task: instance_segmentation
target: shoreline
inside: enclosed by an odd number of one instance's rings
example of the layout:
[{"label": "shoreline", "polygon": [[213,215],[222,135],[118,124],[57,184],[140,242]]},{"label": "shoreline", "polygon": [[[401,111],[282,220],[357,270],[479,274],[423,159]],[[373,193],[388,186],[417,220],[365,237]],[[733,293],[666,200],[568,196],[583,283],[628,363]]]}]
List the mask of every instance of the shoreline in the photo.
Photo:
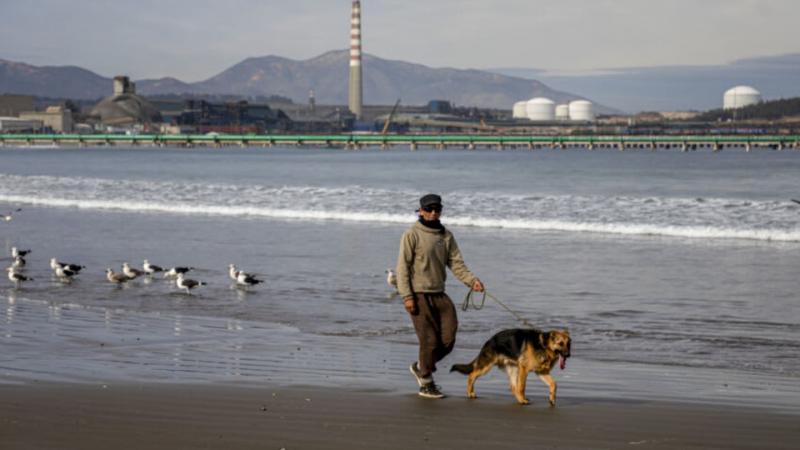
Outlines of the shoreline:
[{"label": "shoreline", "polygon": [[[8,347],[15,350],[0,365],[0,387],[46,384],[83,386],[130,385],[240,386],[251,388],[266,385],[287,387],[310,386],[318,390],[355,390],[406,395],[417,385],[406,370],[417,349],[411,333],[386,340],[304,332],[294,327],[273,323],[165,312],[138,312],[27,299],[15,293],[7,299],[5,322],[0,327]],[[708,367],[596,361],[577,355],[568,362],[566,370],[554,373],[559,386],[559,401],[588,398],[612,402],[674,402],[690,405],[706,405],[720,409],[743,408],[768,410],[777,413],[800,414],[796,378],[762,372],[725,370]],[[481,344],[471,336],[465,335],[453,353],[442,364],[436,380],[452,398],[463,398],[467,379],[463,375],[447,373],[450,364],[471,359]],[[511,401],[506,375],[494,370],[477,383],[477,395],[502,403]],[[528,396],[535,403],[546,399],[546,387],[533,376],[529,378]]]},{"label": "shoreline", "polygon": [[171,449],[178,448],[341,449],[476,448],[515,449],[523,448],[614,449],[627,447],[670,449],[702,448],[735,449],[794,448],[800,436],[796,416],[757,408],[732,408],[664,401],[644,401],[585,398],[563,398],[555,409],[548,407],[545,400],[536,398],[531,406],[519,406],[507,397],[486,396],[471,401],[455,395],[441,400],[421,399],[412,392],[404,393],[311,387],[247,386],[164,384],[79,385],[64,383],[39,383],[13,386],[0,385],[0,432],[2,448],[26,449],[41,448],[80,449]]}]

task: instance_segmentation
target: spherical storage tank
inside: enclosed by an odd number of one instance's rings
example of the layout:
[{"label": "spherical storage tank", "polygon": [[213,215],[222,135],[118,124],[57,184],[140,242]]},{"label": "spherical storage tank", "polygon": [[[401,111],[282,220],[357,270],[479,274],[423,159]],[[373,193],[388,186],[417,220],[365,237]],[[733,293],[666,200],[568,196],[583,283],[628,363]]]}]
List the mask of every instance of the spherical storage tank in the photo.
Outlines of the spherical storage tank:
[{"label": "spherical storage tank", "polygon": [[576,121],[594,121],[595,117],[592,103],[588,101],[584,100],[576,100],[569,103],[569,119]]},{"label": "spherical storage tank", "polygon": [[762,101],[760,92],[753,88],[748,86],[737,86],[730,89],[725,92],[723,100],[723,109],[735,109],[760,103]]},{"label": "spherical storage tank", "polygon": [[555,117],[555,103],[551,100],[546,98],[538,97],[528,101],[526,105],[526,110],[528,119],[534,121],[552,121]]},{"label": "spherical storage tank", "polygon": [[569,106],[566,104],[561,104],[556,106],[555,111],[555,116],[556,120],[568,120],[569,118]]},{"label": "spherical storage tank", "polygon": [[520,101],[515,103],[514,103],[512,111],[512,117],[516,119],[527,119],[527,101]]}]

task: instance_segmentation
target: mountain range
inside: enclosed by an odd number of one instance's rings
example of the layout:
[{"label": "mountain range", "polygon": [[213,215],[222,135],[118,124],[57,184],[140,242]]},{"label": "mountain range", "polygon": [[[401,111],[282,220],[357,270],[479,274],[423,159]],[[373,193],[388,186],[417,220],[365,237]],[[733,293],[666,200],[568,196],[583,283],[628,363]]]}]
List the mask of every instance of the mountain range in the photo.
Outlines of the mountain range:
[{"label": "mountain range", "polygon": [[[459,106],[511,109],[514,102],[540,96],[547,97],[557,102],[565,102],[585,97],[552,89],[540,81],[484,71],[447,68],[433,68],[418,64],[384,59],[367,54],[363,56],[364,99],[366,104],[393,104],[399,97],[404,105],[423,105],[434,99],[448,100]],[[342,50],[328,52],[314,58],[300,61],[277,56],[269,56],[249,58],[206,80],[194,83],[187,83],[174,78],[136,80],[137,92],[142,95],[173,94],[229,94],[242,96],[273,95],[287,97],[298,103],[305,103],[312,89],[318,104],[348,104],[349,51]],[[0,93],[24,94],[45,97],[84,99],[94,99],[108,96],[111,92],[112,80],[82,68],[71,66],[56,67],[46,66],[39,67],[0,59]],[[599,106],[598,111],[612,112],[610,108]]]},{"label": "mountain range", "polygon": [[800,97],[800,54],[782,55],[743,59],[720,65],[706,65],[620,68],[580,73],[556,73],[534,68],[508,68],[488,69],[493,72],[522,78],[535,79],[555,88],[578,93],[603,104],[611,105],[627,112],[653,111],[704,110],[721,108],[723,95],[726,90],[736,85],[749,85],[760,91],[765,100]]},{"label": "mountain range", "polygon": [[[438,68],[364,55],[364,97],[367,104],[393,104],[399,97],[404,105],[422,105],[433,99],[449,100],[457,105],[510,109],[514,102],[540,96],[548,97],[559,103],[581,98],[595,101],[600,113],[685,110],[707,110],[721,107],[723,92],[732,86],[744,84],[754,86],[768,100],[800,96],[800,54],[743,59],[722,65],[621,68],[579,73],[555,73],[541,69],[520,67],[477,70]],[[297,60],[276,56],[251,57],[206,80],[190,84],[171,77],[137,80],[137,91],[144,95],[169,94],[226,94],[242,96],[285,96],[300,104],[307,101],[311,89],[320,104],[347,104],[348,51],[329,52],[307,60]],[[0,93],[24,94],[55,98],[98,99],[111,93],[111,79],[76,66],[38,66],[0,59]]]}]

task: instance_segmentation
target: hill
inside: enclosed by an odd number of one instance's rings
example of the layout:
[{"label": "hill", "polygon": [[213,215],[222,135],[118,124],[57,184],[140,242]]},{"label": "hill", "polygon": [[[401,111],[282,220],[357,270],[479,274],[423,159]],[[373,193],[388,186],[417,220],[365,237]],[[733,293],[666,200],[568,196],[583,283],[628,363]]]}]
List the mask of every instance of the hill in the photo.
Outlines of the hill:
[{"label": "hill", "polygon": [[[445,99],[462,106],[474,106],[510,109],[514,102],[538,96],[546,96],[556,101],[567,101],[579,98],[575,95],[554,90],[538,81],[500,75],[482,71],[444,68],[433,68],[401,61],[388,60],[364,54],[363,65],[364,91],[365,102],[371,104],[393,104],[399,97],[405,105],[424,104],[433,99]],[[273,56],[250,58],[195,86],[200,91],[211,93],[226,93],[231,91],[243,95],[279,95],[291,98],[297,102],[306,102],[310,88],[314,90],[317,101],[323,104],[346,104],[348,98],[347,85],[349,53],[345,51],[333,51],[308,60],[299,61]]]},{"label": "hill", "polygon": [[0,93],[19,94],[47,97],[85,99],[96,99],[108,95],[111,90],[111,80],[103,77],[85,69],[73,66],[37,66],[0,59]]},{"label": "hill", "polygon": [[[544,95],[560,103],[581,98],[577,95],[552,89],[539,81],[482,71],[445,68],[431,68],[423,65],[384,59],[370,55],[363,55],[364,98],[366,104],[392,104],[400,97],[404,105],[422,105],[433,99],[448,100],[459,106],[511,109],[514,102]],[[202,94],[252,96],[283,96],[299,103],[305,103],[312,88],[318,104],[346,104],[349,54],[345,50],[329,52],[307,60],[294,60],[277,56],[269,56],[249,58],[204,81],[189,84],[173,78],[137,80],[137,92],[144,95],[183,94]],[[111,91],[111,79],[77,67],[37,67],[22,63],[0,60],[0,92],[52,97],[83,99],[94,99],[109,95]],[[598,106],[599,112],[613,112],[616,110]]]}]

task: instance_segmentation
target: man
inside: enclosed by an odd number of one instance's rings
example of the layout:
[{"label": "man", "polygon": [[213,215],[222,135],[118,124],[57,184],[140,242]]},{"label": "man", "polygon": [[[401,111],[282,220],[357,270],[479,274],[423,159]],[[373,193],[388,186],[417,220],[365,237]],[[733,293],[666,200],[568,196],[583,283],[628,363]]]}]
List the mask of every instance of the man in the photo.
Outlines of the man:
[{"label": "man", "polygon": [[396,271],[398,292],[403,299],[406,311],[410,314],[419,342],[419,360],[411,365],[410,370],[420,386],[419,395],[428,398],[444,398],[434,382],[432,373],[436,371],[436,364],[453,350],[458,322],[454,304],[445,293],[446,267],[450,269],[457,278],[473,290],[481,292],[485,289],[481,282],[466,266],[452,233],[439,222],[442,211],[442,201],[439,195],[429,194],[420,198],[419,220],[402,235]]}]

